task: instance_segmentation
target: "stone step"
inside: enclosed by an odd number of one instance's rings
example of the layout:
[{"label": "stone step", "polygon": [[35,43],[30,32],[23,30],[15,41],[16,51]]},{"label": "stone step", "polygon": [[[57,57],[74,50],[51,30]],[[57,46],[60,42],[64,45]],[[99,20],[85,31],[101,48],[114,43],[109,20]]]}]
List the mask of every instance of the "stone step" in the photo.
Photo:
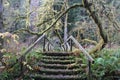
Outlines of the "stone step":
[{"label": "stone step", "polygon": [[45,59],[41,59],[40,61],[47,64],[68,64],[75,63],[75,60],[53,60]]},{"label": "stone step", "polygon": [[46,52],[41,54],[44,54],[42,55],[51,56],[70,56],[72,53],[67,52],[69,53],[65,52]]},{"label": "stone step", "polygon": [[64,75],[75,75],[80,73],[81,69],[52,69],[44,68],[40,68],[39,74],[40,72],[40,74],[53,75],[61,75],[59,74]]},{"label": "stone step", "polygon": [[[83,64],[83,60],[78,58],[75,58],[75,56],[72,56],[72,53],[64,52],[44,52],[46,53],[42,53],[42,58],[41,58],[39,63],[37,64],[40,68],[39,70],[35,71],[34,71],[30,74],[26,74],[28,75],[35,80],[87,80],[85,79],[81,79],[80,73],[81,74],[85,73],[86,65]],[[77,64],[76,62],[77,60]]]},{"label": "stone step", "polygon": [[37,74],[33,74],[32,73],[31,78],[34,78],[34,80],[81,80],[81,76],[79,75],[49,75],[41,74],[43,75]]},{"label": "stone step", "polygon": [[85,69],[85,67],[86,69],[88,65],[86,64],[80,64],[81,68]]},{"label": "stone step", "polygon": [[5,68],[5,66],[0,66],[0,72],[2,72]]},{"label": "stone step", "polygon": [[76,58],[72,56],[42,56],[42,59],[49,59],[62,60],[70,60]]},{"label": "stone step", "polygon": [[80,68],[80,65],[78,64],[73,64],[75,63],[71,64],[63,64],[65,65],[61,64],[51,64],[53,65],[49,64],[41,63],[38,65],[41,67],[52,69],[73,69]]}]

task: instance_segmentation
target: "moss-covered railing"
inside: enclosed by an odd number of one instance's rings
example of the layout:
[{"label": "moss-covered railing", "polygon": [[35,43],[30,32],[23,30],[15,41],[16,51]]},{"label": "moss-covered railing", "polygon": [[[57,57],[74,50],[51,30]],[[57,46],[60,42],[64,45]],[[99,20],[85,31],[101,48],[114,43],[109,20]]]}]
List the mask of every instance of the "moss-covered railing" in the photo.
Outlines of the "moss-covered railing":
[{"label": "moss-covered railing", "polygon": [[73,36],[70,36],[66,41],[65,43],[64,41],[64,45],[68,43],[69,39],[70,41],[70,49],[72,52],[72,43],[74,42],[77,47],[78,47],[81,52],[82,50],[82,52],[86,57],[86,58],[88,61],[88,80],[92,80],[92,73],[91,68],[91,64],[94,63],[94,60],[89,54],[81,45]]},{"label": "moss-covered railing", "polygon": [[[50,45],[54,47],[53,43],[48,39],[45,33],[39,37],[34,43],[29,46],[17,60],[16,63],[13,64],[8,67],[11,68],[15,66],[13,65],[17,65],[15,64],[20,63],[21,67],[20,65],[21,71],[19,76],[22,76],[25,71],[23,68],[24,68],[23,62],[25,61],[25,58],[28,53],[29,55],[29,53],[38,43],[42,41],[43,43],[43,52],[47,50],[48,51],[49,51],[49,47]],[[49,44],[48,47],[48,49],[45,48],[46,43],[46,39]]]}]

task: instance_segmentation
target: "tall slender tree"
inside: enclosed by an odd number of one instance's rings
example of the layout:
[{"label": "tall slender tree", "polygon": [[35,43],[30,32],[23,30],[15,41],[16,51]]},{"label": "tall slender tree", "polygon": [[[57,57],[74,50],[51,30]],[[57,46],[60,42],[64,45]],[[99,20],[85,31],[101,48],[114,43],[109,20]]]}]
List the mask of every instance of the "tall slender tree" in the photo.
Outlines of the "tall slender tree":
[{"label": "tall slender tree", "polygon": [[[0,0],[0,32],[3,32],[4,28],[3,23],[3,13],[2,15],[3,11],[3,0]],[[0,38],[0,49],[2,49],[3,41],[1,37]]]},{"label": "tall slender tree", "polygon": [[[67,39],[68,35],[67,31],[68,33],[67,23],[68,25],[68,14],[67,12],[65,16],[64,27],[64,43]],[[64,0],[65,2],[65,11],[68,7],[68,0]]]},{"label": "tall slender tree", "polygon": [[4,25],[3,24],[3,0],[0,0],[0,32],[3,32]]}]

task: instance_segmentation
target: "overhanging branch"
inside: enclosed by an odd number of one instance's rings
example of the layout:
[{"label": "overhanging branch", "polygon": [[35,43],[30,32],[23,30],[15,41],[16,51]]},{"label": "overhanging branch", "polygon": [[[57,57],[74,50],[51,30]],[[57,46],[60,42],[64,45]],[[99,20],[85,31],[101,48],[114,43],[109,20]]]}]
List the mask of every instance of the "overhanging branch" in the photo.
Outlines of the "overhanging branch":
[{"label": "overhanging branch", "polygon": [[[51,29],[53,26],[54,28],[54,26],[61,17],[63,16],[69,11],[74,8],[79,7],[83,7],[83,5],[81,4],[76,4],[72,6],[67,9],[60,14],[59,14],[57,19],[46,29],[42,32],[39,33],[31,31],[28,29],[22,29],[18,30],[18,31],[22,31],[22,30],[34,35],[38,35],[39,36]],[[49,21],[47,20],[48,21],[43,21],[43,22],[37,25],[37,27]],[[52,20],[52,19],[53,18],[49,19]],[[16,32],[17,32],[17,31],[16,31]]]},{"label": "overhanging branch", "polygon": [[83,5],[81,4],[76,4],[70,7],[60,14],[56,20],[50,25],[50,27],[45,30],[40,34],[42,34],[49,30],[53,27],[54,27],[54,26],[59,19],[65,14],[72,9],[78,7],[83,7]]}]

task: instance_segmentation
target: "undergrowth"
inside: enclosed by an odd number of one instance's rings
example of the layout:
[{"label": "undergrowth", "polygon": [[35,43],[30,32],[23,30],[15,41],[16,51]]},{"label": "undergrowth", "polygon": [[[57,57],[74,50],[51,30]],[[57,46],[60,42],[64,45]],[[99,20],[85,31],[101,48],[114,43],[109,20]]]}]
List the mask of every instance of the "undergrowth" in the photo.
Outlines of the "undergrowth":
[{"label": "undergrowth", "polygon": [[[93,80],[114,80],[114,78],[112,77],[112,79],[111,76],[113,76],[115,76],[115,72],[118,70],[120,70],[120,49],[116,50],[106,49],[101,50],[100,52],[96,53],[93,55],[91,56],[93,57],[95,62],[94,63],[93,65],[92,63],[92,76]],[[14,80],[15,78],[15,77],[19,76],[20,72],[20,64],[16,64],[13,68],[7,69],[6,69],[1,73],[0,74],[0,80]],[[33,67],[38,61],[39,63],[39,61],[42,56],[43,55],[39,52],[34,51],[30,52],[27,56],[26,54],[26,62],[29,66]],[[7,65],[9,65],[15,62],[16,62],[17,57],[13,55],[9,54],[7,54],[3,57],[8,57],[9,55],[9,59],[8,59],[5,61]],[[85,64],[87,64],[87,60],[85,59],[84,55],[81,54],[80,57],[82,57],[84,65]],[[87,75],[83,74],[83,75],[81,74],[82,77],[87,77]],[[107,75],[112,75],[110,76]],[[30,70],[29,68],[28,70]]]}]

